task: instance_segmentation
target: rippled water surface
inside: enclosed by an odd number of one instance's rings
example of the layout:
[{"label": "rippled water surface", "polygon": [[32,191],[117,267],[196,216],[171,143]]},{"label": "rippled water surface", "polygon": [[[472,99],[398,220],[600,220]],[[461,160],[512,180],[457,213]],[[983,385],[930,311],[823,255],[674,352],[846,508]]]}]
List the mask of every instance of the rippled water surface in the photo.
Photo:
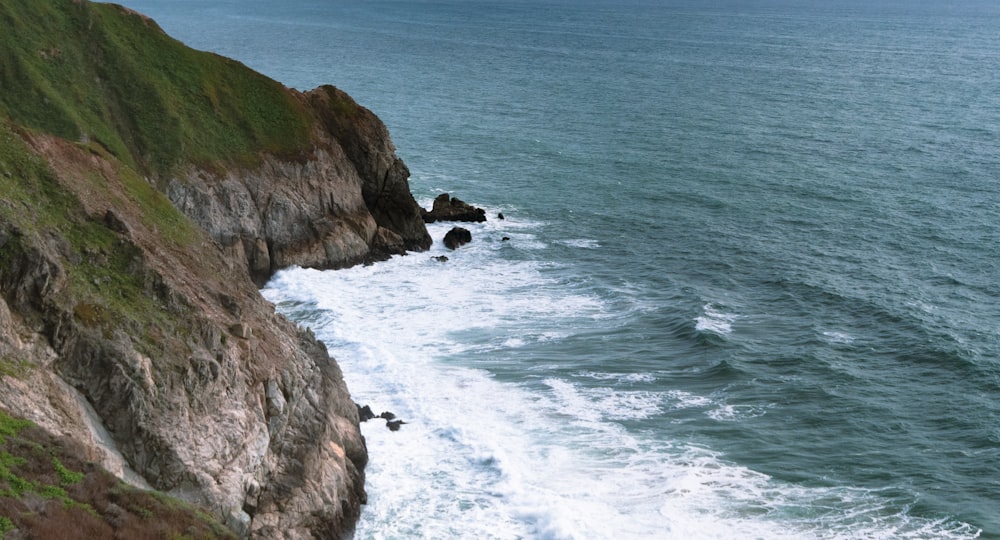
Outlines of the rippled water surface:
[{"label": "rippled water surface", "polygon": [[226,54],[297,89],[335,83],[383,118],[412,174],[411,187],[424,207],[442,190],[487,209],[490,221],[472,227],[473,243],[452,253],[439,244],[448,226],[434,225],[432,251],[332,273],[297,269],[281,272],[263,291],[283,313],[313,328],[341,363],[356,401],[398,414],[409,423],[396,433],[372,423],[363,425],[372,457],[368,475],[369,501],[356,535],[363,538],[1000,538],[1000,103],[1000,17],[993,3],[755,1],[345,0],[240,1],[138,0],[124,2],[157,18],[166,31],[193,46]]}]

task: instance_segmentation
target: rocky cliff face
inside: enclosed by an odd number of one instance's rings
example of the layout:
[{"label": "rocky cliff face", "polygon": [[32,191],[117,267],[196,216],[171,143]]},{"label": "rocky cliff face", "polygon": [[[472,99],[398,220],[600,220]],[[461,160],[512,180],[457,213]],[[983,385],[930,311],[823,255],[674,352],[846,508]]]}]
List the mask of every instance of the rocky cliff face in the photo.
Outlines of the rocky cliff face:
[{"label": "rocky cliff face", "polygon": [[[10,373],[0,379],[0,405],[53,431],[83,442],[91,456],[125,479],[203,505],[239,533],[260,538],[334,537],[350,526],[364,500],[363,470],[367,457],[354,405],[336,364],[308,331],[294,327],[261,298],[244,268],[232,262],[215,242],[197,230],[189,244],[168,243],[142,218],[142,209],[124,202],[119,168],[66,142],[37,134],[26,141],[54,172],[57,185],[80,201],[79,215],[69,217],[106,230],[82,247],[71,240],[10,219],[1,230],[0,354]],[[115,306],[114,297],[128,297],[134,293],[148,295],[150,313],[135,313],[130,306]],[[92,191],[94,179],[79,179],[96,173],[107,190]],[[80,275],[83,266],[95,271]]]},{"label": "rocky cliff face", "polygon": [[337,88],[325,86],[297,96],[320,120],[311,150],[294,160],[268,156],[251,168],[238,167],[222,171],[191,166],[169,178],[164,189],[175,205],[210,233],[236,260],[244,262],[256,284],[261,285],[278,269],[294,265],[319,268],[338,268],[381,259],[410,250],[425,250],[432,244],[408,185],[409,171],[397,155],[385,127],[377,117]]},{"label": "rocky cliff face", "polygon": [[[335,268],[429,246],[430,240],[407,184],[408,170],[396,156],[384,124],[332,86],[304,93],[281,88],[224,59],[190,52],[163,36],[151,21],[116,7],[68,0],[52,2],[39,14],[19,3],[0,0],[0,14],[13,23],[0,47],[58,38],[58,46],[10,51],[15,65],[40,64],[29,73],[51,78],[35,94],[16,87],[0,73],[0,315],[0,408],[81,443],[87,456],[134,485],[153,488],[204,506],[240,535],[255,538],[336,538],[351,528],[365,499],[363,470],[367,457],[356,410],[338,367],[311,333],[278,316],[256,289],[277,270],[289,265]],[[231,112],[221,95],[237,101],[271,95],[263,125],[286,126],[287,133],[307,133],[295,143],[274,142],[250,120],[230,124],[233,131],[251,125],[247,134],[227,134],[227,147],[211,138],[163,151],[144,138],[145,103],[127,92],[158,76],[158,69],[200,73],[140,57],[158,54],[158,48],[114,51],[112,38],[130,32],[175,51],[164,58],[214,65],[196,89],[171,89],[186,82],[163,78],[151,105],[171,104],[170,91],[202,93],[213,114],[167,109],[158,128],[165,142],[217,128],[196,124]],[[56,104],[63,119],[93,118],[76,126],[24,111],[33,98]],[[122,65],[156,69],[116,74],[101,66],[95,74],[86,68],[116,61],[85,56],[139,54]],[[215,87],[214,72],[233,70],[223,81],[242,80],[248,87]],[[75,78],[81,82],[59,94],[59,83]],[[134,81],[115,90],[115,76]],[[91,96],[81,87],[99,81]],[[57,63],[80,55],[85,61]]]}]

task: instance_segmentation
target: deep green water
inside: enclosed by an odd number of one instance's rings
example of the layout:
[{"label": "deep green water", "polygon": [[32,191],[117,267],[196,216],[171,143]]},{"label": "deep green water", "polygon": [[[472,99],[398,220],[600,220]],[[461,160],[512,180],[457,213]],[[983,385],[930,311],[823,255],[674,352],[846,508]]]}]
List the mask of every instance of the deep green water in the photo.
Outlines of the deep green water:
[{"label": "deep green water", "polygon": [[356,399],[403,415],[412,423],[397,434],[366,424],[372,463],[368,474],[371,499],[357,537],[746,538],[1000,538],[1000,6],[985,2],[645,1],[251,1],[133,0],[124,3],[154,16],[168,32],[195,47],[221,52],[300,90],[335,83],[383,118],[412,174],[411,187],[423,204],[444,190],[508,218],[472,228],[475,240],[442,265],[421,253],[371,267],[334,272],[293,271],[280,274],[264,292],[289,315],[313,326],[341,363]]}]

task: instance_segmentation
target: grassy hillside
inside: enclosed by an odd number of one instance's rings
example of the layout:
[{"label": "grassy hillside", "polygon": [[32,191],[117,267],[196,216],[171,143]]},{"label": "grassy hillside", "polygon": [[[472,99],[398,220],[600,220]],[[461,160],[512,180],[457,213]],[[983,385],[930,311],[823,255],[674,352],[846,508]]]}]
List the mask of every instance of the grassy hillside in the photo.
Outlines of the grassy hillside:
[{"label": "grassy hillside", "polygon": [[192,50],[162,32],[152,20],[118,6],[69,0],[46,0],[42,2],[0,0],[0,113],[26,127],[84,143],[96,143],[127,164],[143,172],[164,173],[180,162],[207,164],[223,161],[252,161],[261,150],[292,157],[307,148],[311,122],[302,106],[282,85],[218,55]]},{"label": "grassy hillside", "polygon": [[43,538],[214,539],[235,538],[234,534],[206,514],[187,504],[158,493],[139,490],[123,484],[107,472],[81,459],[80,452],[71,442],[51,436],[26,421],[13,418],[0,410],[0,540],[16,530],[18,537]]},{"label": "grassy hillside", "polygon": [[[189,249],[205,241],[203,233],[145,178],[167,175],[176,166],[191,163],[215,169],[232,164],[253,165],[263,151],[292,159],[310,150],[313,119],[301,101],[280,84],[228,59],[191,49],[163,33],[152,20],[119,6],[75,0],[0,0],[0,233],[8,223],[18,234],[0,240],[0,282],[15,278],[14,263],[29,256],[33,245],[55,243],[68,278],[68,294],[60,298],[76,319],[90,328],[127,331],[147,355],[166,345],[160,335],[187,335],[185,305],[158,297],[155,279],[151,277],[140,250],[154,244],[158,253],[172,253],[188,261],[210,261],[212,257],[190,256]],[[104,210],[111,209],[132,226],[124,242],[121,231],[107,223]],[[201,273],[218,274],[218,268],[203,268]],[[51,134],[66,141],[56,142],[42,134]],[[42,153],[37,145],[48,144]]]},{"label": "grassy hillside", "polygon": [[159,192],[127,167],[119,167],[110,179],[96,172],[81,171],[74,175],[78,182],[71,186],[60,183],[49,164],[32,150],[10,126],[0,120],[0,190],[4,200],[0,207],[0,283],[6,294],[15,289],[24,266],[37,263],[36,246],[55,245],[68,288],[59,295],[62,307],[86,326],[109,332],[118,327],[135,336],[136,345],[148,353],[154,352],[153,343],[165,344],[155,336],[169,329],[178,332],[187,325],[182,306],[165,304],[152,288],[140,248],[122,237],[97,216],[88,214],[77,194],[86,193],[132,217],[141,216],[143,228],[158,231],[157,239],[163,250],[181,251],[202,240],[201,232]]}]

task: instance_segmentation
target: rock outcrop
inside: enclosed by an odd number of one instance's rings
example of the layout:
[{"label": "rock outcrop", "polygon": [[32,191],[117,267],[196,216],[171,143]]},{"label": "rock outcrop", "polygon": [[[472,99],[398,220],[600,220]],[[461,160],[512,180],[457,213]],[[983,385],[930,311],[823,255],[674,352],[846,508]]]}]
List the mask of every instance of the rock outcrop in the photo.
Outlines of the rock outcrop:
[{"label": "rock outcrop", "polygon": [[273,539],[337,538],[352,528],[365,498],[363,479],[367,455],[356,409],[338,367],[312,333],[280,317],[256,289],[277,270],[290,265],[335,268],[428,247],[431,241],[407,184],[408,169],[397,157],[384,124],[333,86],[302,93],[286,88],[227,59],[190,50],[167,36],[151,20],[117,6],[69,0],[55,0],[39,11],[26,3],[0,2],[0,18],[12,22],[2,52],[22,72],[0,72],[0,367],[0,408],[80,444],[86,456],[134,485],[159,490],[204,507],[242,537]]},{"label": "rock outcrop", "polygon": [[433,223],[437,221],[482,222],[486,222],[485,209],[475,207],[457,198],[450,197],[446,192],[437,196],[433,202],[432,209],[429,211],[421,209],[422,220],[426,223]]},{"label": "rock outcrop", "polygon": [[454,250],[463,245],[472,241],[472,236],[470,231],[462,227],[454,227],[446,233],[443,239],[444,245],[449,249]]},{"label": "rock outcrop", "polygon": [[396,155],[384,123],[337,88],[326,86],[296,96],[313,109],[320,125],[309,153],[294,160],[268,156],[252,168],[212,169],[189,167],[167,180],[165,191],[175,205],[210,233],[231,255],[246,265],[255,283],[262,285],[276,270],[294,265],[330,269],[383,259],[412,250],[426,250],[432,242],[408,185],[409,171]]}]

